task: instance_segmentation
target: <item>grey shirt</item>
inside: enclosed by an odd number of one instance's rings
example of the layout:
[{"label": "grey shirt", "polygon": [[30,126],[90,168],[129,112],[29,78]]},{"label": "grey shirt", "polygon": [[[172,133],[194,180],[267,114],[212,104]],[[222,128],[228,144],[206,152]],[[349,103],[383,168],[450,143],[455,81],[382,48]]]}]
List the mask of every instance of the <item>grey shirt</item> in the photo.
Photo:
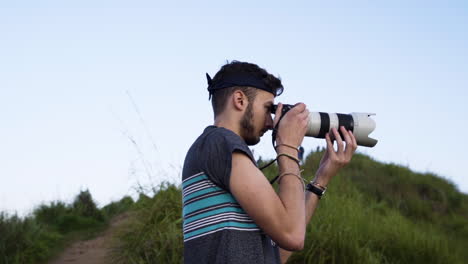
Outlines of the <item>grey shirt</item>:
[{"label": "grey shirt", "polygon": [[194,143],[189,150],[185,159],[182,176],[183,184],[183,215],[184,221],[183,225],[184,241],[184,263],[280,263],[279,250],[276,244],[263,232],[240,206],[230,191],[229,183],[232,163],[232,155],[234,151],[244,153],[256,164],[255,160],[250,150],[242,138],[228,129],[209,126]]}]

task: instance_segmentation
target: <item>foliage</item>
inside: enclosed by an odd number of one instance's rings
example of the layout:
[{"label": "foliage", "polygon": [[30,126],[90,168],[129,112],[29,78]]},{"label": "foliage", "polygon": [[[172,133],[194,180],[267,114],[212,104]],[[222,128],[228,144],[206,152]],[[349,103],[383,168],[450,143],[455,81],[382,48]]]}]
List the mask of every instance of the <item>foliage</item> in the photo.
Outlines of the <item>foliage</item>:
[{"label": "foliage", "polygon": [[102,213],[97,207],[94,201],[93,200],[89,190],[85,190],[87,191],[81,191],[76,197],[72,205],[73,209],[73,210],[77,215],[101,221],[105,219]]},{"label": "foliage", "polygon": [[88,190],[79,192],[71,206],[59,201],[40,205],[35,209],[31,215],[21,218],[16,215],[9,216],[4,213],[0,213],[0,264],[15,264],[40,263],[50,258],[65,246],[70,240],[91,236],[105,227],[107,223],[103,213],[97,208]]},{"label": "foliage", "polygon": [[[416,173],[403,166],[379,163],[362,154],[356,154],[351,163],[334,178],[325,197],[320,202],[319,207],[307,229],[305,249],[290,256],[289,263],[465,263],[468,256],[466,249],[468,245],[468,202],[467,195],[460,193],[452,182],[429,173]],[[166,185],[161,187],[153,198],[145,194],[141,194],[138,203],[139,212],[132,222],[121,232],[114,255],[121,263],[180,263],[182,259],[181,198],[180,189],[172,185]],[[324,150],[318,149],[308,155],[303,166],[307,180],[312,180]],[[270,181],[277,175],[277,165],[273,165],[263,171]],[[260,166],[269,162],[259,160]]]},{"label": "foliage", "polygon": [[[468,195],[459,192],[452,182],[431,173],[416,173],[403,166],[380,163],[365,155],[355,154],[352,162],[333,179],[312,220],[307,228],[305,248],[291,256],[288,263],[466,263],[468,255]],[[23,263],[39,263],[48,259],[77,235],[92,234],[104,228],[111,217],[126,214],[130,219],[121,226],[115,238],[112,255],[115,263],[181,263],[183,253],[182,230],[182,207],[180,187],[170,184],[162,184],[150,194],[141,191],[136,202],[129,196],[98,209],[89,191],[81,191],[70,205],[59,201],[38,206],[31,215],[23,218],[0,213],[0,264]],[[309,153],[303,166],[305,178],[311,181],[317,168],[324,149]],[[276,164],[263,170],[269,181],[277,175]],[[265,164],[269,162],[260,160],[258,164]]]},{"label": "foliage", "polygon": [[112,202],[102,208],[102,211],[104,215],[108,218],[118,215],[130,210],[133,207],[134,203],[133,199],[129,196],[124,196],[123,198],[116,202]]}]

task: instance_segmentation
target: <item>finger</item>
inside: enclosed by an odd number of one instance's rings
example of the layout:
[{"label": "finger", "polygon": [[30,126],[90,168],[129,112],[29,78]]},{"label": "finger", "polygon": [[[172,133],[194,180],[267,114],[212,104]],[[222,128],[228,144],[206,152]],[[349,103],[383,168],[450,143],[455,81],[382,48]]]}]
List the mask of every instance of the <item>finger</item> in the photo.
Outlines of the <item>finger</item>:
[{"label": "finger", "polygon": [[355,148],[354,145],[354,144],[348,131],[342,126],[340,128],[342,134],[345,139],[346,145],[344,152],[345,154],[346,160],[350,160]]},{"label": "finger", "polygon": [[350,136],[352,139],[354,148],[356,149],[357,147],[357,141],[352,131],[349,131]]},{"label": "finger", "polygon": [[341,133],[343,136],[345,143],[346,141],[346,146],[351,145],[351,147],[353,143],[348,131],[346,130],[344,126],[341,126],[340,129]]},{"label": "finger", "polygon": [[277,108],[275,113],[275,117],[273,121],[274,126],[275,128],[277,123],[278,123],[281,116],[283,105],[282,103],[278,103]]},{"label": "finger", "polygon": [[344,152],[343,151],[344,146],[343,145],[343,141],[339,133],[336,128],[332,128],[332,131],[335,137],[335,139],[337,143],[337,149],[338,147],[337,151],[340,153]]},{"label": "finger", "polygon": [[305,114],[305,118],[308,118],[310,113],[310,112],[308,108],[306,108],[303,113]]},{"label": "finger", "polygon": [[329,155],[333,155],[334,151],[332,140],[331,141],[330,135],[331,134],[327,133],[326,132],[325,137],[327,148],[326,153]]},{"label": "finger", "polygon": [[298,118],[306,124],[308,123],[309,119],[309,113],[310,113],[308,109],[306,108],[303,112],[299,113],[298,117],[300,117]]},{"label": "finger", "polygon": [[293,109],[299,113],[303,112],[306,108],[306,105],[303,103],[299,103],[295,104],[293,108],[291,109]]},{"label": "finger", "polygon": [[328,147],[329,149],[327,142],[327,136],[325,136],[325,140],[327,145],[327,149],[324,151],[322,159],[324,159],[324,160],[328,158],[329,154],[328,151]]}]

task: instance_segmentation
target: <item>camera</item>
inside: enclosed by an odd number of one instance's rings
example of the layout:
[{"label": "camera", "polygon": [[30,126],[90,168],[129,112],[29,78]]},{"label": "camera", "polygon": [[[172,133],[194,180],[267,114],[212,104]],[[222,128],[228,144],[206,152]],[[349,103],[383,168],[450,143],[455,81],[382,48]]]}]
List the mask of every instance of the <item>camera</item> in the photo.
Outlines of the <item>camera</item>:
[{"label": "camera", "polygon": [[[359,146],[373,147],[377,144],[377,140],[369,137],[369,134],[373,132],[376,126],[376,124],[374,120],[370,118],[375,113],[353,113],[347,114],[319,112],[310,112],[309,115],[308,130],[307,128],[306,136],[318,138],[325,138],[325,134],[333,128],[337,129],[343,139],[343,136],[338,128],[343,126],[347,131],[352,131]],[[283,104],[281,117],[294,107],[294,105],[287,104]],[[271,108],[271,113],[276,114],[277,105],[273,105]]]}]

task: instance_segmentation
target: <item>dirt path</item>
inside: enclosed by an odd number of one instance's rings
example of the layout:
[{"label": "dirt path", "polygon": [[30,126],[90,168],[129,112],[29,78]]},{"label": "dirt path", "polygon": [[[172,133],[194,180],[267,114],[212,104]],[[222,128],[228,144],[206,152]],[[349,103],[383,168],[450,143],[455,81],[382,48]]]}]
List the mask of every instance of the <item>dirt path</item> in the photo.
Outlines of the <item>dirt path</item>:
[{"label": "dirt path", "polygon": [[115,230],[118,226],[124,223],[128,218],[128,214],[123,214],[116,217],[112,220],[108,229],[97,237],[93,239],[85,241],[78,241],[73,244],[63,252],[56,258],[47,264],[110,264],[111,262],[108,258],[108,254],[110,251],[111,240]]}]

